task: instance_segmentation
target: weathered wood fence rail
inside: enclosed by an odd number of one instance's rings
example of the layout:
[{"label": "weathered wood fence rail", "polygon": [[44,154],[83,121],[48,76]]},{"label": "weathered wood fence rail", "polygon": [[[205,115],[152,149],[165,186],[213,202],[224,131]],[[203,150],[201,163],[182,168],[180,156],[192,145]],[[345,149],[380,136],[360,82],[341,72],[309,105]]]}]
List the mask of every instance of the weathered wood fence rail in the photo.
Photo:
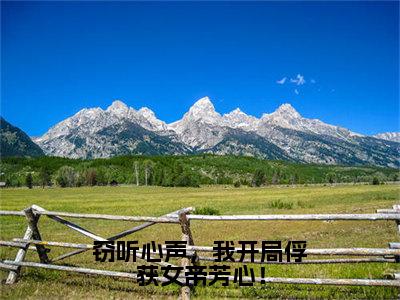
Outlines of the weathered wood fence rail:
[{"label": "weathered wood fence rail", "polygon": [[[26,218],[28,224],[23,238],[16,238],[11,241],[0,241],[0,246],[20,248],[14,260],[4,260],[0,262],[0,268],[10,270],[5,284],[12,284],[16,282],[22,267],[42,268],[56,270],[96,275],[100,275],[137,280],[137,274],[133,273],[84,268],[60,265],[53,263],[93,249],[93,244],[70,243],[42,240],[38,225],[39,218],[43,215],[95,241],[115,241],[148,227],[160,223],[180,224],[182,232],[182,240],[187,242],[187,257],[181,259],[181,266],[185,267],[191,264],[190,257],[194,257],[196,262],[203,261],[214,261],[214,257],[197,255],[201,252],[214,252],[213,247],[194,245],[190,224],[190,220],[225,221],[329,221],[335,220],[362,221],[380,221],[384,220],[395,221],[400,233],[400,205],[396,205],[391,209],[381,209],[373,214],[321,214],[275,215],[246,215],[216,216],[191,214],[195,209],[188,207],[159,217],[131,216],[123,216],[100,214],[86,214],[50,211],[43,209],[35,204],[22,211],[0,211],[0,216],[17,216]],[[305,254],[312,256],[357,256],[353,258],[311,259],[300,262],[268,262],[244,260],[240,263],[271,264],[326,264],[339,263],[400,262],[400,243],[390,242],[387,248],[346,248],[306,249]],[[400,287],[400,273],[392,274],[391,279],[334,279],[259,277],[244,277],[242,282],[252,282],[298,284],[337,285],[382,286]],[[146,222],[114,235],[104,238],[62,217],[71,218],[139,222]],[[46,255],[49,251],[48,247],[57,247],[75,249],[72,251],[51,259]],[[25,256],[28,249],[37,251],[40,262],[25,262]],[[181,299],[190,299],[190,287],[184,285],[181,290]],[[173,264],[162,261],[156,263],[162,266]],[[157,281],[163,282],[168,280],[162,277],[156,277]],[[137,258],[142,259],[141,251],[136,251]],[[166,246],[162,245],[162,252],[166,254]],[[185,284],[184,277],[179,277],[179,281]],[[206,276],[207,280],[212,280],[214,276]],[[230,281],[234,280],[234,276],[229,276]],[[242,248],[235,248],[235,253]]]}]

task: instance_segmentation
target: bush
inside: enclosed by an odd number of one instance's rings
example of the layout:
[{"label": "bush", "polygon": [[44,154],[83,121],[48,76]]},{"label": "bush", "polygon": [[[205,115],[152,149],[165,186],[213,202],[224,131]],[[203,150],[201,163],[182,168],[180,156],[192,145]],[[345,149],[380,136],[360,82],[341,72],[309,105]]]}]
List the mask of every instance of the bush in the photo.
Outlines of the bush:
[{"label": "bush", "polygon": [[220,211],[217,209],[210,207],[206,206],[206,207],[199,208],[195,210],[195,214],[202,215],[220,215]]},{"label": "bush", "polygon": [[235,181],[234,183],[234,187],[237,188],[239,188],[241,185],[240,181]]},{"label": "bush", "polygon": [[266,176],[264,171],[260,169],[256,170],[253,176],[252,185],[258,187],[262,185],[266,182]]},{"label": "bush", "polygon": [[195,176],[194,175],[187,172],[184,172],[184,173],[178,176],[174,182],[174,186],[179,187],[199,187],[199,182]]},{"label": "bush", "polygon": [[77,175],[75,171],[72,167],[68,166],[63,166],[57,171],[55,179],[56,183],[61,187],[72,187],[76,186],[77,180]]},{"label": "bush", "polygon": [[379,178],[377,177],[373,177],[372,181],[372,185],[379,185],[380,183]]},{"label": "bush", "polygon": [[275,209],[292,209],[294,205],[293,204],[292,202],[284,202],[280,200],[274,200],[268,204],[268,208]]}]

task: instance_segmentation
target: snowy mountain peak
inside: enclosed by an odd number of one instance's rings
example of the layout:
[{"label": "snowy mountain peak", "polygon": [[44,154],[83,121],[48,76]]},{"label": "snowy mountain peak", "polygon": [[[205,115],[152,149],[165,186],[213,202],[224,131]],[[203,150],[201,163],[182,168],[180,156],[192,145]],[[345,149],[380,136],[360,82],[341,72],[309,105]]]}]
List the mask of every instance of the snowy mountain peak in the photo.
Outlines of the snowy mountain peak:
[{"label": "snowy mountain peak", "polygon": [[138,110],[139,115],[140,115],[144,118],[147,123],[142,123],[141,125],[145,127],[147,129],[154,131],[168,131],[167,126],[165,122],[158,119],[155,114],[152,110],[146,107],[142,107],[142,108]]},{"label": "snowy mountain peak", "polygon": [[190,108],[188,112],[184,114],[183,118],[168,125],[168,129],[173,130],[176,134],[181,136],[180,139],[187,145],[193,147],[197,147],[199,146],[205,148],[212,146],[212,139],[209,138],[208,134],[203,134],[202,131],[210,126],[219,126],[223,121],[221,115],[215,111],[214,106],[208,97],[203,97],[194,103]]},{"label": "snowy mountain peak", "polygon": [[201,120],[207,123],[215,123],[221,116],[220,114],[215,111],[215,107],[214,106],[209,98],[210,97],[203,97],[194,103],[186,114],[185,114],[183,119],[200,120]]},{"label": "snowy mountain peak", "polygon": [[224,116],[229,116],[242,115],[246,115],[245,113],[240,110],[240,108],[237,108],[233,110],[229,113]]},{"label": "snowy mountain peak", "polygon": [[125,114],[129,112],[129,109],[127,105],[123,102],[119,100],[114,100],[111,105],[108,107],[106,111],[109,112],[119,115]]},{"label": "snowy mountain peak", "polygon": [[257,125],[259,120],[255,117],[248,115],[240,110],[240,108],[236,108],[236,109],[232,111],[229,113],[223,115],[223,124],[226,126],[234,128],[240,128],[249,131],[254,130],[252,131],[256,130]]},{"label": "snowy mountain peak", "polygon": [[278,114],[286,117],[295,118],[301,118],[301,116],[295,109],[292,105],[288,103],[285,103],[279,106],[279,108],[272,114]]},{"label": "snowy mountain peak", "polygon": [[153,118],[155,118],[155,113],[150,109],[146,107],[141,107],[143,108],[140,108],[138,112],[144,117],[148,119]]},{"label": "snowy mountain peak", "polygon": [[189,111],[194,111],[192,112],[199,111],[215,111],[215,108],[209,97],[208,98],[207,96],[200,99],[193,104]]}]

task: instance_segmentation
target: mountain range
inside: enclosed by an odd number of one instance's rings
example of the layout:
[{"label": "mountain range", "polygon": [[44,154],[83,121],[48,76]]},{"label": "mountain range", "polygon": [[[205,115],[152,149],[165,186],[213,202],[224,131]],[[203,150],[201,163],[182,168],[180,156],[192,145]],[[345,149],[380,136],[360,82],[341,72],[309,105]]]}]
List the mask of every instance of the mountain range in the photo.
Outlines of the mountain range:
[{"label": "mountain range", "polygon": [[374,136],[365,136],[341,127],[327,124],[317,119],[304,118],[289,104],[283,104],[275,111],[257,118],[246,114],[238,108],[229,113],[222,115],[216,111],[211,101],[207,96],[196,102],[180,120],[169,124],[157,118],[154,112],[146,107],[137,110],[116,99],[106,110],[99,108],[86,108],[52,127],[43,136],[33,139],[47,155],[60,156],[72,158],[102,158],[127,154],[183,154],[206,153],[244,155],[273,159],[310,163],[357,165],[372,165],[394,167],[399,167],[399,154],[400,150],[399,133],[390,133]]}]

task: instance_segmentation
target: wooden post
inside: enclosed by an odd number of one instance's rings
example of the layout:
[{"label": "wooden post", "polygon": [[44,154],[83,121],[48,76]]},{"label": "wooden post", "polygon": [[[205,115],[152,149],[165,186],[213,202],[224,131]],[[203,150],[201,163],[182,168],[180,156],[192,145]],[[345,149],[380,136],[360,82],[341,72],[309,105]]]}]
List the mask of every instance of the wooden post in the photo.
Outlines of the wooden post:
[{"label": "wooden post", "polygon": [[[194,246],[192,234],[190,228],[190,222],[187,217],[187,212],[183,212],[179,214],[179,221],[181,226],[182,234],[182,241],[186,242],[189,247],[189,245]],[[181,289],[180,299],[183,300],[189,300],[190,298],[190,288],[188,285],[184,285]],[[190,260],[188,257],[184,257],[181,261],[181,265],[185,272],[185,268],[190,265]],[[193,264],[194,262],[195,264],[198,259],[196,255],[195,254],[192,258]]]},{"label": "wooden post", "polygon": [[[400,235],[400,220],[396,220],[397,231]],[[400,205],[393,205],[393,210],[395,211],[399,211],[400,207]],[[398,263],[400,263],[400,256],[396,255],[395,256],[395,261]],[[392,248],[391,242],[390,244],[389,242],[389,247]],[[400,299],[400,294],[399,297]]]},{"label": "wooden post", "polygon": [[[30,207],[26,209],[25,208],[24,212],[28,221],[28,226],[31,228],[32,232],[32,239],[37,240],[42,240],[41,237],[38,227],[38,221],[40,217],[40,215],[34,213],[32,207]],[[47,255],[48,250],[50,249],[46,249],[43,245],[35,245],[38,253],[39,257],[41,263],[49,263],[49,259]]]},{"label": "wooden post", "polygon": [[[399,246],[395,245],[399,243],[389,243],[389,248],[392,249],[398,249],[397,247]],[[400,256],[398,255],[396,255],[394,256],[395,260],[396,263],[400,263]]]},{"label": "wooden post", "polygon": [[[28,222],[28,226],[24,235],[24,239],[27,240],[35,239],[41,240],[41,238],[37,225],[40,215],[36,215],[33,211],[32,207],[27,208],[23,211]],[[6,284],[14,284],[17,280],[22,266],[18,266],[16,270],[11,270],[6,280]],[[25,243],[25,246],[20,248],[17,253],[16,257],[14,261],[18,263],[23,261],[25,259],[26,253],[29,247],[29,243]],[[49,261],[47,254],[47,250],[41,245],[35,245],[38,252],[41,263],[48,263]]]},{"label": "wooden post", "polygon": [[[400,210],[400,205],[393,205],[392,207],[395,212],[399,212]],[[397,230],[400,235],[400,220],[396,220]],[[396,263],[400,263],[400,256],[395,256],[395,259]],[[398,290],[398,299],[400,299],[400,287]],[[395,276],[396,281],[397,280],[400,280],[400,278]],[[395,246],[389,243],[389,247],[392,248],[392,246]]]},{"label": "wooden post", "polygon": [[[18,266],[16,270],[11,270],[6,280],[6,284],[14,284],[18,278],[21,268],[21,266]],[[26,252],[29,247],[29,243],[26,243],[24,247],[20,248],[17,253],[16,257],[14,261],[17,263],[19,263],[23,261],[26,255]],[[29,227],[28,225],[23,238],[27,240],[33,239],[32,238],[32,234],[33,232],[30,226]]]},{"label": "wooden post", "polygon": [[[393,210],[396,212],[400,212],[400,205],[393,205]],[[400,234],[400,220],[396,220],[397,229],[399,234]]]}]

